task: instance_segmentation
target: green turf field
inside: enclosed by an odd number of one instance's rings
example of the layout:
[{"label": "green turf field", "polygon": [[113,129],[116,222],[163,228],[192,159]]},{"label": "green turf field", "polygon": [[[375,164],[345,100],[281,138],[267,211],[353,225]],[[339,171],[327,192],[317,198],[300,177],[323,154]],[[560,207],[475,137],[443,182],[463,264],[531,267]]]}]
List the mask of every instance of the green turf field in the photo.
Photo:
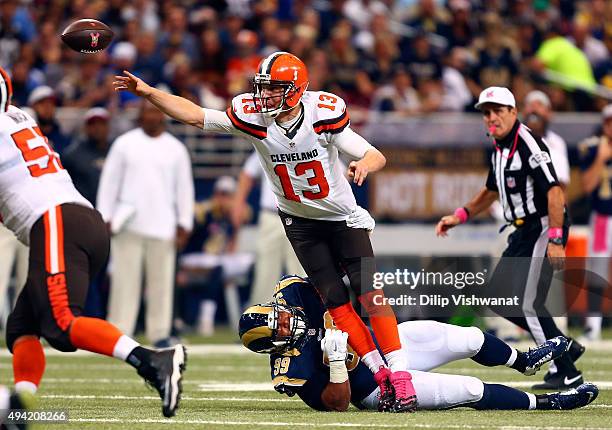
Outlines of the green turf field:
[{"label": "green turf field", "polygon": [[[348,413],[324,413],[312,411],[298,400],[277,394],[271,388],[266,357],[253,354],[234,344],[193,347],[188,362],[181,408],[173,420],[163,418],[157,394],[146,387],[135,371],[125,364],[109,358],[86,355],[52,355],[47,358],[47,369],[39,394],[39,409],[63,409],[69,412],[70,424],[39,425],[33,428],[112,429],[155,429],[194,428],[211,429],[326,428],[358,428],[505,429],[545,429],[612,428],[612,343],[608,342],[596,350],[592,347],[578,363],[588,380],[601,384],[603,388],[598,399],[590,406],[581,410],[545,412],[532,411],[502,412],[479,412],[464,408],[457,410],[396,415],[359,411],[351,407]],[[469,359],[445,367],[444,372],[474,375],[488,382],[506,382],[525,389],[533,382],[539,381],[541,373],[529,379],[507,368],[486,368],[478,366]],[[11,384],[11,366],[9,356],[3,355],[0,359],[2,383]]]}]

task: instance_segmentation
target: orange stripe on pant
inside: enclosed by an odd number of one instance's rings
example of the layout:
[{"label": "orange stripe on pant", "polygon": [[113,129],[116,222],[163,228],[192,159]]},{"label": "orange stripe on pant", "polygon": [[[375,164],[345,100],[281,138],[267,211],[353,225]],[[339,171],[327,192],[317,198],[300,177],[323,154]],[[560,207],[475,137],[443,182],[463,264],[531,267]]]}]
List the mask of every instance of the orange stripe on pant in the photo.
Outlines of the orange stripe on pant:
[{"label": "orange stripe on pant", "polygon": [[45,260],[47,275],[46,281],[49,299],[52,309],[53,316],[58,326],[64,331],[68,329],[74,317],[69,307],[69,302],[67,286],[67,280],[65,272],[64,245],[63,221],[61,207],[58,206],[52,209],[44,215],[45,237]]}]

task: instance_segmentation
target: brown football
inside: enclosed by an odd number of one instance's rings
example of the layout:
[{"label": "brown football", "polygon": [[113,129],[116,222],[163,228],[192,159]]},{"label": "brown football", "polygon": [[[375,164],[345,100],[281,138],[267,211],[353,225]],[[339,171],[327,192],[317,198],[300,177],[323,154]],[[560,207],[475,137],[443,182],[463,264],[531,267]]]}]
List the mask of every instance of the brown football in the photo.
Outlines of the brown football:
[{"label": "brown football", "polygon": [[72,23],[65,29],[61,35],[62,41],[72,49],[78,52],[85,53],[95,53],[99,52],[107,47],[113,39],[114,33],[106,24],[94,19],[82,19]]}]

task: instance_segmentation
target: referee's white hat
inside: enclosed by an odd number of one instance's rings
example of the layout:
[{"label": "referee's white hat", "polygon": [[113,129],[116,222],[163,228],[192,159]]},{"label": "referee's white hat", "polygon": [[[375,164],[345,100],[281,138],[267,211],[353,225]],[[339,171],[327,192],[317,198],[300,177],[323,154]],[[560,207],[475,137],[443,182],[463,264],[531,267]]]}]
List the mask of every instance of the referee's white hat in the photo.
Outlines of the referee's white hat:
[{"label": "referee's white hat", "polygon": [[478,102],[475,106],[476,109],[480,109],[481,106],[486,103],[492,103],[501,105],[505,106],[516,107],[515,98],[512,93],[508,88],[502,87],[497,87],[493,86],[485,89],[480,93]]}]

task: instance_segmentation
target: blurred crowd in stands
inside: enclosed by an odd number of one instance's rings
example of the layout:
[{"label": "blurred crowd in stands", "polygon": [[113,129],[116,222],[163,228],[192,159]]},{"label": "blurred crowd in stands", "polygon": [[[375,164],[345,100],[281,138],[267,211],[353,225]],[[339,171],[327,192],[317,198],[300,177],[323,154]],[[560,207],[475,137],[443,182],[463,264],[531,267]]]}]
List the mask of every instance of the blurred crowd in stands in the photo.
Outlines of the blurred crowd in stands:
[{"label": "blurred crowd in stands", "polygon": [[[274,50],[285,50],[300,56],[310,68],[310,90],[328,90],[344,97],[352,110],[394,111],[407,115],[444,111],[469,111],[481,89],[491,85],[509,86],[520,101],[531,89],[543,89],[552,100],[554,111],[599,111],[606,103],[602,96],[612,89],[612,2],[604,0],[565,1],[561,0],[269,0],[0,0],[0,65],[11,71],[17,105],[26,105],[35,88],[44,84],[55,89],[58,105],[88,108],[98,106],[113,112],[136,101],[130,93],[113,93],[111,85],[113,75],[127,68],[145,80],[208,107],[222,109],[233,95],[250,90],[250,81],[260,59]],[[73,52],[63,45],[59,36],[68,23],[80,18],[96,18],[108,24],[115,33],[115,40],[107,51],[90,56]]]}]

